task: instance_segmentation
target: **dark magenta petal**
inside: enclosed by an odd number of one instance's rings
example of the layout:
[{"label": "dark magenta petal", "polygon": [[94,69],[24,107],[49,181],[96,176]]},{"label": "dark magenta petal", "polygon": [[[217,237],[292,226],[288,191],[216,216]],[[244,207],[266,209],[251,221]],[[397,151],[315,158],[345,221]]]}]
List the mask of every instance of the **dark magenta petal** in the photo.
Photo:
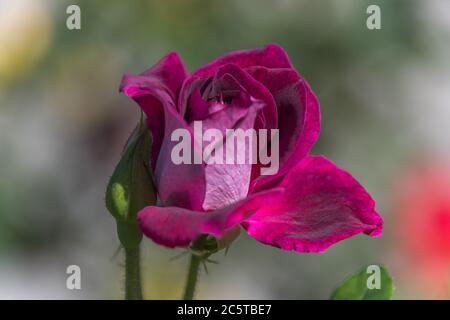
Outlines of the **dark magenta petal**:
[{"label": "dark magenta petal", "polygon": [[175,52],[171,52],[152,67],[139,75],[126,74],[122,79],[120,87],[120,91],[132,98],[137,102],[146,115],[148,128],[151,130],[153,140],[152,151],[152,167],[155,167],[164,134],[164,105],[174,105],[177,100],[177,95],[187,74],[184,64]]},{"label": "dark magenta petal", "polygon": [[209,79],[208,77],[199,77],[191,76],[184,82],[180,91],[177,108],[179,113],[189,122],[196,120],[202,120],[208,116],[209,112],[209,108],[210,104],[206,101],[203,98],[200,91],[201,88],[206,85]]},{"label": "dark magenta petal", "polygon": [[168,88],[173,95],[175,102],[177,99],[177,95],[180,89],[183,82],[187,76],[187,71],[184,64],[179,56],[176,52],[170,52],[151,68],[143,72],[141,75],[145,76],[160,82],[162,84]]},{"label": "dark magenta petal", "polygon": [[275,44],[269,44],[263,48],[242,50],[231,52],[216,59],[193,72],[193,76],[204,77],[213,76],[218,68],[226,64],[235,64],[242,68],[247,68],[253,66],[261,66],[269,68],[290,68],[292,67],[287,54],[281,47]]},{"label": "dark magenta petal", "polygon": [[208,116],[209,103],[205,101],[212,101],[220,96],[225,98],[234,96],[240,92],[244,92],[255,99],[263,101],[265,106],[262,110],[255,125],[255,129],[264,128],[271,129],[277,127],[277,108],[272,95],[266,87],[256,80],[245,71],[235,64],[226,64],[216,69],[214,77],[201,77],[193,76],[186,80],[182,87],[179,102],[179,112],[189,121],[198,120],[202,120]]},{"label": "dark magenta petal", "polygon": [[261,177],[253,182],[253,187],[257,188],[270,181],[286,173],[304,157],[308,154],[318,137],[320,132],[320,113],[318,100],[305,80],[293,69],[270,69],[262,67],[252,67],[247,70],[253,77],[264,85],[272,94],[276,102],[278,113],[280,168],[276,175]]},{"label": "dark magenta petal", "polygon": [[[281,47],[275,44],[270,44],[263,48],[236,51],[227,54],[214,60],[208,64],[200,68],[190,75],[185,81],[180,92],[178,104],[178,110],[182,115],[192,119],[201,119],[204,117],[206,105],[202,100],[199,92],[201,88],[208,84],[208,83],[220,67],[229,64],[233,64],[241,68],[246,68],[254,66],[262,66],[270,68],[291,68],[292,66],[286,53]],[[262,97],[254,97],[262,100],[267,99]],[[268,109],[269,111],[272,107],[269,102]],[[190,99],[193,101],[188,101]]]},{"label": "dark magenta petal", "polygon": [[190,131],[191,144],[194,145],[192,130],[185,121],[178,113],[175,106],[176,96],[174,89],[180,86],[184,75],[184,67],[176,54],[172,53],[161,60],[157,65],[138,76],[124,76],[121,89],[125,94],[137,101],[147,116],[147,123],[153,135],[152,164],[154,171],[156,187],[162,204],[168,206],[177,206],[196,210],[201,208],[204,198],[205,186],[204,165],[185,164],[175,165],[170,157],[173,146],[179,142],[171,142],[171,135],[174,130],[181,128]]},{"label": "dark magenta petal", "polygon": [[375,202],[359,183],[348,173],[344,171],[322,156],[308,156],[289,171],[278,185],[285,190],[278,203],[263,207],[242,223],[244,227],[251,236],[260,242],[287,250],[294,250],[298,252],[321,252],[337,242],[362,232],[372,236],[377,236],[381,234],[383,221],[379,214],[374,210]]},{"label": "dark magenta petal", "polygon": [[255,79],[245,71],[235,64],[227,64],[218,68],[211,85],[212,89],[211,94],[212,96],[226,93],[229,90],[233,90],[233,85],[228,79],[233,79],[235,84],[240,86],[234,90],[242,90],[255,99],[260,100],[265,104],[255,125],[255,129],[265,128],[268,129],[272,129],[277,128],[277,108],[273,97],[269,90],[260,82]]},{"label": "dark magenta petal", "polygon": [[154,170],[156,163],[160,150],[164,134],[164,120],[165,116],[164,105],[173,105],[172,97],[166,88],[162,87],[159,83],[142,76],[128,75],[124,75],[122,80],[121,91],[126,95],[135,100],[146,115],[146,122],[148,127],[152,134],[152,144],[151,165]]},{"label": "dark magenta petal", "polygon": [[168,247],[187,246],[201,234],[209,234],[220,238],[224,233],[240,223],[244,219],[250,215],[263,205],[269,204],[276,201],[282,192],[281,188],[269,191],[255,194],[241,201],[221,209],[209,212],[194,211],[176,207],[164,207],[150,206],[143,209],[138,213],[138,217],[141,229],[143,233],[157,243]]},{"label": "dark magenta petal", "polygon": [[158,191],[159,197],[163,206],[175,206],[195,210],[201,210],[204,199],[205,191],[205,168],[203,164],[194,164],[193,159],[194,155],[192,154],[191,161],[192,164],[187,163],[175,164],[171,157],[172,151],[179,141],[172,141],[171,136],[174,131],[178,129],[185,129],[189,134],[192,153],[202,152],[201,151],[199,145],[194,139],[194,134],[191,127],[185,121],[177,112],[174,106],[165,108],[165,133],[159,156],[156,164],[155,173],[156,186]]}]

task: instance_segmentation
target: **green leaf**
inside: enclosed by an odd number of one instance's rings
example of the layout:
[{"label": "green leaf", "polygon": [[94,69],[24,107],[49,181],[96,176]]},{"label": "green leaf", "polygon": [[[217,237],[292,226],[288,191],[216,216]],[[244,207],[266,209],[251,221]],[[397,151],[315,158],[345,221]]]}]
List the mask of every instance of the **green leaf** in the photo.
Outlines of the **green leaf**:
[{"label": "green leaf", "polygon": [[137,218],[137,212],[146,206],[155,204],[156,198],[151,171],[149,167],[151,144],[151,134],[141,120],[129,138],[122,154],[122,156],[113,173],[108,184],[105,198],[106,206],[109,211],[117,221],[117,230],[120,241],[124,247],[133,247],[138,246],[143,236],[139,230]]},{"label": "green leaf", "polygon": [[387,269],[382,266],[376,265],[371,265],[364,268],[360,271],[356,273],[346,280],[332,293],[331,298],[333,300],[388,300],[392,299],[394,288],[392,279]]}]

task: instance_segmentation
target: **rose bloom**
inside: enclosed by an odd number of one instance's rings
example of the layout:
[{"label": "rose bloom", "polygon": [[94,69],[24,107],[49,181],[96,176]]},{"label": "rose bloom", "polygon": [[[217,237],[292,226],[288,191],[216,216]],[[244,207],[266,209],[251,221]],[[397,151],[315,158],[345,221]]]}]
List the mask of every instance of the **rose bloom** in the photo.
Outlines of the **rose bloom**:
[{"label": "rose bloom", "polygon": [[[260,49],[235,51],[218,58],[189,74],[179,56],[173,51],[151,68],[138,75],[125,74],[120,89],[124,94],[134,99],[146,115],[147,125],[153,137],[151,161],[160,206],[147,206],[137,214],[143,233],[157,243],[168,247],[187,246],[201,235],[205,234],[220,238],[233,229],[242,226],[251,237],[265,244],[299,252],[321,252],[336,242],[360,233],[377,236],[382,232],[382,219],[376,211],[373,199],[352,176],[322,156],[312,156],[308,154],[319,135],[320,127],[319,102],[307,83],[293,67],[282,47],[272,44]],[[261,164],[173,164],[171,153],[178,141],[170,141],[173,130],[182,128],[190,131],[191,145],[206,147],[193,139],[193,121],[202,121],[204,128],[215,128],[224,133],[226,129],[279,129],[279,171],[273,175],[260,175]]]},{"label": "rose bloom", "polygon": [[400,177],[395,196],[395,215],[394,232],[396,236],[394,245],[400,258],[400,270],[399,275],[410,284],[410,288],[420,291],[419,295],[435,298],[448,298],[450,294],[450,168],[448,159],[445,160],[427,160],[417,164]]}]

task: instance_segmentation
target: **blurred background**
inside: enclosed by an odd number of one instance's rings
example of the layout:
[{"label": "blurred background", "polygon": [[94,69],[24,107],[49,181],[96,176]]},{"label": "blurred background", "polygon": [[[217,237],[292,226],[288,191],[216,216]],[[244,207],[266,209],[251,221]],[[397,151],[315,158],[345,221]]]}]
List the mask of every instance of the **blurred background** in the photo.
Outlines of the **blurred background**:
[{"label": "blurred background", "polygon": [[[118,246],[114,221],[104,207],[105,184],[119,158],[122,146],[138,119],[138,108],[131,100],[119,94],[118,88],[123,72],[139,73],[153,64],[168,51],[177,50],[191,70],[228,51],[262,46],[270,42],[277,42],[286,49],[293,63],[311,85],[321,103],[323,130],[313,153],[325,155],[353,174],[376,199],[378,210],[385,219],[385,235],[376,239],[360,235],[340,243],[321,254],[297,254],[262,245],[244,234],[234,243],[226,257],[221,252],[213,258],[220,262],[201,274],[197,297],[211,299],[327,299],[336,285],[366,264],[379,263],[386,265],[393,275],[396,286],[395,298],[450,298],[450,2],[446,0],[370,0],[288,0],[168,1],[146,0],[120,1],[0,0],[0,298],[83,299],[122,298],[123,271],[122,256],[112,257]],[[161,248],[146,240],[143,245],[144,294],[147,299],[180,298],[189,258],[170,259],[183,251]],[[81,290],[66,290],[66,267],[72,264],[81,266]],[[381,30],[368,30],[366,9],[370,3],[381,7]],[[81,30],[68,30],[66,9],[72,3],[81,7]]]}]

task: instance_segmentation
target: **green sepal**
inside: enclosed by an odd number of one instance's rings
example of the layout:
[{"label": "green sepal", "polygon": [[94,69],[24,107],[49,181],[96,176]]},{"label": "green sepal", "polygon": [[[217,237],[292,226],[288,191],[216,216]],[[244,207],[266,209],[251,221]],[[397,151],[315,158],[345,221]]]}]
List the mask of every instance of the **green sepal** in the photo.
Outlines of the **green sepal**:
[{"label": "green sepal", "polygon": [[191,244],[190,249],[193,253],[199,256],[208,257],[213,254],[224,249],[226,249],[239,237],[240,233],[240,226],[237,226],[226,231],[224,235],[220,238],[217,238],[211,235],[202,235]]},{"label": "green sepal", "polygon": [[137,213],[146,206],[154,205],[156,201],[155,190],[152,177],[151,170],[149,166],[151,145],[151,134],[141,120],[129,138],[123,151],[121,158],[114,171],[111,177],[107,187],[105,200],[107,208],[117,222],[117,230],[120,241],[124,247],[133,247],[140,243],[142,236],[138,226]]}]

